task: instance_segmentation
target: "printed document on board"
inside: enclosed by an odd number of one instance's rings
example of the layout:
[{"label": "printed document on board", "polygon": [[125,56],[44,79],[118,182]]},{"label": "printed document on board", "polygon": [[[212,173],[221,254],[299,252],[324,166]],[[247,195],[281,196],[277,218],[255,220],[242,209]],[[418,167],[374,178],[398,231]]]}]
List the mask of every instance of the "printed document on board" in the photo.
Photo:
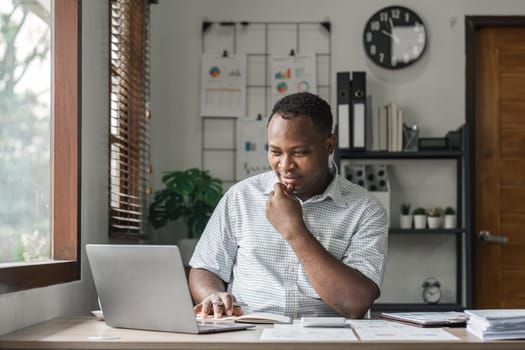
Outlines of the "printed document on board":
[{"label": "printed document on board", "polygon": [[271,56],[271,76],[272,106],[283,97],[298,92],[309,92],[317,95],[316,62],[316,58],[315,54],[299,54],[292,56]]},{"label": "printed document on board", "polygon": [[201,116],[234,116],[239,117],[246,115],[246,55],[240,55],[240,54],[224,57],[220,55],[203,54],[201,64]]}]

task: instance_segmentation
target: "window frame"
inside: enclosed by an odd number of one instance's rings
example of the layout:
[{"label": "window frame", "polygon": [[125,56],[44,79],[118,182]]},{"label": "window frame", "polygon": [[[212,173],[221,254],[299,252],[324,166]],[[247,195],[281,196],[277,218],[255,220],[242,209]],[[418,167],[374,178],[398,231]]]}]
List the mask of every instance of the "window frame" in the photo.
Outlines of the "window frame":
[{"label": "window frame", "polygon": [[54,0],[54,23],[52,45],[53,73],[52,112],[53,148],[51,177],[52,209],[51,225],[52,257],[50,261],[8,264],[0,265],[0,294],[80,280],[80,202],[81,188],[80,184],[81,164],[81,32],[81,0]]}]

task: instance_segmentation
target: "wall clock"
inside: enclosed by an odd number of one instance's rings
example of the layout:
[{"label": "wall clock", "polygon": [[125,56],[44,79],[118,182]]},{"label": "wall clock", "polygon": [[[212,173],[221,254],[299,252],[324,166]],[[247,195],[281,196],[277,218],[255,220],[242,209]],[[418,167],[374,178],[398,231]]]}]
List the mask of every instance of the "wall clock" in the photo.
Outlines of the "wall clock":
[{"label": "wall clock", "polygon": [[406,67],[414,63],[423,55],[428,41],[427,32],[424,24],[420,17],[413,11],[403,6],[390,6],[382,9],[373,14],[367,22],[363,34],[363,42],[365,51],[368,57],[376,64],[384,68],[391,69],[398,69]]}]

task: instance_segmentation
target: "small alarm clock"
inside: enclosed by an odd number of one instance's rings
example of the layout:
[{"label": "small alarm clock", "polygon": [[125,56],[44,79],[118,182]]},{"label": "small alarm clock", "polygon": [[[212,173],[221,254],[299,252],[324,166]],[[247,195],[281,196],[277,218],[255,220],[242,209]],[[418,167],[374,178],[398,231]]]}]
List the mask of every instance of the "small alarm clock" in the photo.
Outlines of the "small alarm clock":
[{"label": "small alarm clock", "polygon": [[441,284],[437,279],[433,277],[429,277],[423,282],[422,287],[423,288],[422,295],[424,301],[429,304],[436,304],[440,301],[441,297]]}]

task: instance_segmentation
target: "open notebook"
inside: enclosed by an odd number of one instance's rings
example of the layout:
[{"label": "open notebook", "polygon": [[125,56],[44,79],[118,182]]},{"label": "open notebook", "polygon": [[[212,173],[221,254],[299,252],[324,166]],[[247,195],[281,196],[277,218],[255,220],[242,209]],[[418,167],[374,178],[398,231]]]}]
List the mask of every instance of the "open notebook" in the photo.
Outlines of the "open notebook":
[{"label": "open notebook", "polygon": [[254,327],[253,324],[208,322],[202,323],[196,320],[192,302],[178,246],[158,245],[101,245],[87,244],[86,249],[93,277],[102,308],[105,322],[112,327],[188,333],[210,333],[244,329]]},{"label": "open notebook", "polygon": [[263,312],[259,313],[251,313],[245,314],[241,316],[224,316],[218,319],[214,318],[213,315],[209,316],[205,319],[198,317],[196,318],[204,322],[217,322],[226,321],[224,322],[233,321],[239,323],[248,323],[271,324],[284,324],[291,323],[291,318],[287,316],[271,313],[266,313]]}]

